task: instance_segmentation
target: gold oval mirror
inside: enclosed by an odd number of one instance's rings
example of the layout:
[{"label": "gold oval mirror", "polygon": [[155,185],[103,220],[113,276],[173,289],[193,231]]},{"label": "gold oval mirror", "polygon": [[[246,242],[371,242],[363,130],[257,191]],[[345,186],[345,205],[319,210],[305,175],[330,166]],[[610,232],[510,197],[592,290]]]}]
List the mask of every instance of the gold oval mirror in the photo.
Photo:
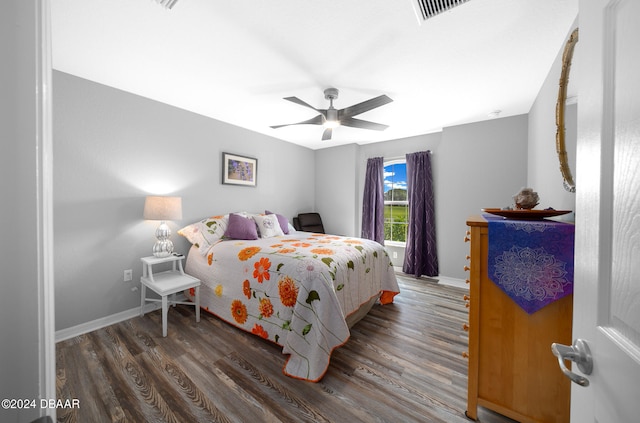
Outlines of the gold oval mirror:
[{"label": "gold oval mirror", "polygon": [[556,149],[560,164],[560,169],[563,179],[563,185],[566,190],[570,192],[575,192],[576,187],[569,164],[566,148],[565,137],[565,112],[566,106],[567,90],[572,59],[575,45],[578,41],[578,27],[572,33],[566,43],[562,58],[562,67],[559,85],[558,97],[556,107],[556,124],[557,128],[556,139]]}]

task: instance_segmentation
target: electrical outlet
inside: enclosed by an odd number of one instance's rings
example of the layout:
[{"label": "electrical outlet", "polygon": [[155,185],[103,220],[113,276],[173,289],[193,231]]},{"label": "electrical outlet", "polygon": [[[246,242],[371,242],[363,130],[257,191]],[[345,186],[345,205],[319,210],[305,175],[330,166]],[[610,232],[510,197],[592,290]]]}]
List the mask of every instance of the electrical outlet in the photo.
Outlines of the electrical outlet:
[{"label": "electrical outlet", "polygon": [[398,258],[398,254],[395,250],[393,253],[393,258],[395,258],[393,259]]},{"label": "electrical outlet", "polygon": [[124,270],[124,275],[123,279],[125,282],[132,281],[132,269],[126,269],[128,270]]}]

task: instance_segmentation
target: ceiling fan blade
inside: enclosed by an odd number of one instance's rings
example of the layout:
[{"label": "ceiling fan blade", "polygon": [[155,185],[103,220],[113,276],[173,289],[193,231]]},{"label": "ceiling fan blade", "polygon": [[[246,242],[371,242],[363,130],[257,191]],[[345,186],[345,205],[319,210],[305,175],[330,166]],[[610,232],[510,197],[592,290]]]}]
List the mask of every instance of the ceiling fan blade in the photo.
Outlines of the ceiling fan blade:
[{"label": "ceiling fan blade", "polygon": [[323,133],[322,138],[323,141],[327,140],[331,140],[332,134],[332,128],[326,128]]},{"label": "ceiling fan blade", "polygon": [[318,125],[322,125],[324,122],[325,117],[321,114],[315,117],[305,121],[294,123],[271,126],[269,126],[273,129],[282,128],[280,127],[295,125],[311,124]]},{"label": "ceiling fan blade", "polygon": [[340,122],[340,126],[345,126],[357,128],[382,131],[388,128],[388,125],[381,124],[354,118],[347,117],[349,118],[343,118]]},{"label": "ceiling fan blade", "polygon": [[290,97],[285,97],[284,99],[292,102],[302,106],[307,107],[322,113],[322,110],[316,108],[312,106],[300,99],[294,96]]},{"label": "ceiling fan blade", "polygon": [[338,114],[339,116],[339,121],[346,117],[351,117],[365,112],[392,102],[393,100],[386,95],[381,95],[374,98],[354,105],[343,109],[339,110]]}]

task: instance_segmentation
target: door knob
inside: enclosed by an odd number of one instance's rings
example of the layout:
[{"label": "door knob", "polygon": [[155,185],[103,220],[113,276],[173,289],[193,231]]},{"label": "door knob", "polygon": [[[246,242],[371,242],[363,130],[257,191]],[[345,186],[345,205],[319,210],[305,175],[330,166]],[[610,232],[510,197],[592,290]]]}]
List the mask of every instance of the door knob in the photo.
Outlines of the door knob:
[{"label": "door knob", "polygon": [[572,381],[583,387],[589,386],[589,381],[588,379],[573,372],[567,368],[564,362],[566,360],[570,360],[576,363],[580,371],[587,375],[591,374],[593,369],[593,362],[591,353],[586,341],[580,339],[576,339],[572,346],[554,343],[551,346],[552,352],[558,359],[559,366],[564,374]]}]

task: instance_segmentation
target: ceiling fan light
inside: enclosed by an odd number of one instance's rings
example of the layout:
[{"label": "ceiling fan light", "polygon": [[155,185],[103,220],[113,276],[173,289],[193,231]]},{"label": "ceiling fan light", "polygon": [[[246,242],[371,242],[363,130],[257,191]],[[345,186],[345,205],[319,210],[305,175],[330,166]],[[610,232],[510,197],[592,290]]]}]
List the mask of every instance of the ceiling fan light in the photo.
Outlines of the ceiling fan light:
[{"label": "ceiling fan light", "polygon": [[323,125],[326,128],[330,128],[332,129],[338,127],[340,124],[341,123],[337,120],[332,120],[326,119]]},{"label": "ceiling fan light", "polygon": [[326,112],[326,118],[323,124],[325,128],[334,128],[340,125],[340,121],[338,119],[338,110],[336,109],[331,105],[331,106]]}]

